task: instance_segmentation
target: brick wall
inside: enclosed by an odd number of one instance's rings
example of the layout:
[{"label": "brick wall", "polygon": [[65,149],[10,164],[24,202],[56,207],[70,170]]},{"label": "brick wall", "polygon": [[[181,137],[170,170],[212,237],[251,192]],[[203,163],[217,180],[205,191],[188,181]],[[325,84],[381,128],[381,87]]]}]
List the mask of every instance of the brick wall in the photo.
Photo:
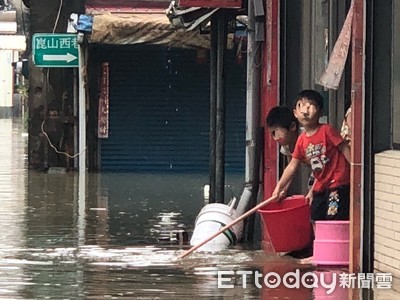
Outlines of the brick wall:
[{"label": "brick wall", "polygon": [[390,272],[393,276],[392,288],[400,292],[400,151],[386,151],[375,155],[375,261],[374,263],[376,272]]}]

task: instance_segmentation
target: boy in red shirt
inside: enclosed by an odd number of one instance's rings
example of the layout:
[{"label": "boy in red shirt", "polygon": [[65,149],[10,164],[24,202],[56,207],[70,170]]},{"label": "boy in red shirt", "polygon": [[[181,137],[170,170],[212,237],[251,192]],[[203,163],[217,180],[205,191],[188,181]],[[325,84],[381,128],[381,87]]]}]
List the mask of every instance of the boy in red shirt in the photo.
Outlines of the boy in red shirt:
[{"label": "boy in red shirt", "polygon": [[291,161],[284,171],[273,193],[273,196],[284,197],[286,192],[285,187],[290,184],[297,169],[302,161],[306,161],[310,164],[315,180],[313,188],[306,197],[311,205],[311,217],[312,221],[323,220],[348,220],[349,216],[350,180],[350,149],[348,145],[334,128],[328,124],[320,124],[319,119],[321,115],[323,107],[323,98],[317,91],[311,90],[304,90],[298,94],[294,111],[295,116],[304,128],[304,132],[298,137]]}]

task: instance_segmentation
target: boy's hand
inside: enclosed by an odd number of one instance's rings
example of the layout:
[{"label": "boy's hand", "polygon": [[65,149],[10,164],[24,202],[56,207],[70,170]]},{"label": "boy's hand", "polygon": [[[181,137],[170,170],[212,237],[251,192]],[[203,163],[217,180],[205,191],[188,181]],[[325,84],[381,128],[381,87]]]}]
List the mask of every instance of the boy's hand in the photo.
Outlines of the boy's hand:
[{"label": "boy's hand", "polygon": [[282,189],[281,189],[277,186],[274,191],[272,195],[274,197],[276,197],[275,201],[279,201],[286,197],[286,191]]},{"label": "boy's hand", "polygon": [[311,188],[305,197],[308,204],[311,205],[311,204],[313,200],[313,191]]},{"label": "boy's hand", "polygon": [[310,205],[312,204],[313,198],[313,194],[314,186],[316,185],[317,179],[313,176],[312,176],[308,179],[311,179],[312,177],[313,181],[312,186],[310,188],[306,196],[306,202]]}]

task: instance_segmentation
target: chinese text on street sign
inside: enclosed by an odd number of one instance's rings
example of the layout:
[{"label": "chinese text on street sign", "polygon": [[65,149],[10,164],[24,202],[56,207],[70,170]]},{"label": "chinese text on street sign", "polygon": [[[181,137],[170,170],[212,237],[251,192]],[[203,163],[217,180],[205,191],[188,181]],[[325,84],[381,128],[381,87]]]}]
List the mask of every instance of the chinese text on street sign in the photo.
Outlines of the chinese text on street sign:
[{"label": "chinese text on street sign", "polygon": [[54,67],[78,67],[79,62],[78,57],[78,42],[77,44],[76,34],[52,34],[48,33],[44,34],[40,33],[41,34],[34,34],[32,38],[32,51],[34,64],[38,67],[47,67],[49,68]]}]

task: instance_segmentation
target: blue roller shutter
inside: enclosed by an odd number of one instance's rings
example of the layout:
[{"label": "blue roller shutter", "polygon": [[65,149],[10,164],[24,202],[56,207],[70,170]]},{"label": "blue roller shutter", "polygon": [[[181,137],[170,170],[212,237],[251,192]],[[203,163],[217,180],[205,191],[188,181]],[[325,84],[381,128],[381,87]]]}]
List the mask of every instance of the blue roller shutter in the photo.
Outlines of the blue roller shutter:
[{"label": "blue roller shutter", "polygon": [[[195,50],[174,49],[155,46],[117,46],[109,47],[101,46],[93,52],[97,64],[108,60],[110,67],[110,120],[109,139],[101,139],[101,171],[152,172],[208,172],[209,156],[209,64],[197,64]],[[233,53],[228,57],[227,76],[227,111],[226,168],[227,172],[242,172],[244,168],[245,138],[245,64],[239,65],[234,62]]]}]

